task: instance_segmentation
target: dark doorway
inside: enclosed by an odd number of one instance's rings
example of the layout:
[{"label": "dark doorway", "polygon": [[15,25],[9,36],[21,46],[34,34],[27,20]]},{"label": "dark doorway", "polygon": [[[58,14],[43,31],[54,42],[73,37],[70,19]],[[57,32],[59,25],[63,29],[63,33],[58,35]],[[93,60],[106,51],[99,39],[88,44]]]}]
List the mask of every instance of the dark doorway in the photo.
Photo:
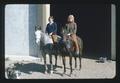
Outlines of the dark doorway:
[{"label": "dark doorway", "polygon": [[50,14],[54,16],[56,23],[57,21],[58,29],[58,34],[61,35],[60,32],[62,26],[64,26],[67,20],[67,18],[69,14],[73,14],[75,16],[75,20],[77,24],[78,27],[77,34],[79,36],[83,39],[84,43],[84,55],[82,56],[93,57],[97,57],[97,58],[101,56],[105,56],[109,58],[110,58],[111,54],[111,22],[111,11],[110,4],[51,4],[51,10]]}]

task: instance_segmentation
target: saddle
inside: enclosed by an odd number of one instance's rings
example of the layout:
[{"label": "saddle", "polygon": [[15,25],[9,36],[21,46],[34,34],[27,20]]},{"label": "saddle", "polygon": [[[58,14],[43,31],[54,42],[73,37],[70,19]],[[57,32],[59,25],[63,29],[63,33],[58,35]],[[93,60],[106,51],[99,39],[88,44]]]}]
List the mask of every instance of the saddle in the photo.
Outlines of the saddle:
[{"label": "saddle", "polygon": [[57,37],[57,35],[55,34],[53,35],[51,35],[53,42],[53,43],[57,43],[58,42]]},{"label": "saddle", "polygon": [[[70,48],[73,52],[74,49],[74,52],[77,48],[75,42],[70,34],[69,37],[66,38],[69,39],[72,41],[72,45],[74,45]],[[80,41],[79,42],[79,38],[80,37],[76,36],[78,46],[80,46],[79,50],[81,47],[79,43]]]},{"label": "saddle", "polygon": [[59,40],[61,37],[56,34],[52,34],[51,37],[53,41],[53,44],[55,44],[59,42]]}]

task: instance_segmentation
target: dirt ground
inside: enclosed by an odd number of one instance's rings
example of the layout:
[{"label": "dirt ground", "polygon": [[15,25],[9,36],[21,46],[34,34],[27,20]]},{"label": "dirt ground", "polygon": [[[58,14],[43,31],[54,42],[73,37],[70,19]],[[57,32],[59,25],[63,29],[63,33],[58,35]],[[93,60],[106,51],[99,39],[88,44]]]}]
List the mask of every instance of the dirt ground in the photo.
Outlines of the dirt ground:
[{"label": "dirt ground", "polygon": [[[19,77],[21,79],[107,79],[105,78],[109,79],[109,78],[111,79],[115,77],[116,73],[116,63],[115,61],[111,61],[111,60],[104,62],[106,63],[100,63],[96,61],[98,60],[92,59],[82,58],[82,67],[80,71],[79,70],[79,59],[77,59],[78,63],[77,70],[74,70],[73,71],[73,73],[71,77],[69,76],[70,70],[69,63],[69,59],[70,58],[66,57],[67,71],[65,75],[62,75],[63,72],[62,59],[61,57],[58,57],[58,65],[56,69],[55,68],[53,74],[49,74],[49,71],[48,72],[48,74],[44,74],[44,68],[43,59],[39,59],[39,58],[32,60],[18,60],[20,61],[13,59],[15,60],[8,59],[7,61],[6,59],[5,66],[5,70],[9,65],[14,63],[17,71],[18,70],[19,70],[21,74]],[[50,67],[49,62],[49,57],[47,57],[48,69],[49,70]],[[53,61],[54,63],[52,64],[55,64],[55,60],[53,56]],[[74,58],[73,60],[73,70],[74,69]]]}]

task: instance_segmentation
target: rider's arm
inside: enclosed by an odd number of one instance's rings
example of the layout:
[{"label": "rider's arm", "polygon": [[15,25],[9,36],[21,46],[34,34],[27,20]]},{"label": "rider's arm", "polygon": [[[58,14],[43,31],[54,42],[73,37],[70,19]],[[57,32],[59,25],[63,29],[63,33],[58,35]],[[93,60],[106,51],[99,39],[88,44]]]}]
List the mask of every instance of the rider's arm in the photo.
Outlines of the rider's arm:
[{"label": "rider's arm", "polygon": [[69,35],[70,33],[70,29],[67,23],[65,26],[66,33],[65,31],[65,33]]},{"label": "rider's arm", "polygon": [[67,35],[71,35],[73,31],[71,29],[69,25],[70,24],[66,24],[66,31]]},{"label": "rider's arm", "polygon": [[77,31],[77,25],[78,24],[74,23],[74,31],[75,35]]},{"label": "rider's arm", "polygon": [[54,27],[53,32],[56,33],[57,33],[57,25],[58,24],[54,23]]}]

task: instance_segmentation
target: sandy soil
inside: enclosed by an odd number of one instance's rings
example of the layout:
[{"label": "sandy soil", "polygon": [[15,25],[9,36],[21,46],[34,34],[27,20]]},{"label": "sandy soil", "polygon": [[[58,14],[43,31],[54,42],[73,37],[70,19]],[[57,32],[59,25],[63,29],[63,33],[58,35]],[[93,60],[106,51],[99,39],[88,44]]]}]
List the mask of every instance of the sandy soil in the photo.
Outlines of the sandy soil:
[{"label": "sandy soil", "polygon": [[[82,67],[80,71],[79,70],[79,59],[77,59],[78,63],[77,70],[74,70],[73,71],[73,73],[71,77],[69,76],[70,70],[69,64],[69,60],[68,56],[66,59],[68,60],[66,61],[67,67],[67,71],[65,75],[62,75],[63,71],[62,64],[62,60],[59,56],[58,58],[58,67],[54,70],[53,74],[49,74],[49,71],[48,72],[48,74],[44,74],[44,69],[43,58],[42,60],[38,58],[39,59],[30,60],[32,61],[22,60],[21,61],[15,60],[6,60],[5,64],[5,68],[6,68],[11,65],[9,64],[15,63],[16,70],[19,70],[21,73],[22,74],[18,77],[21,79],[103,79],[107,78],[107,79],[111,78],[110,79],[115,77],[116,73],[116,62],[114,61],[107,61],[104,63],[98,63],[97,60],[93,59],[82,58]],[[47,57],[48,68],[49,70],[50,65],[49,64],[49,57]],[[73,60],[73,70],[74,69],[74,58]],[[54,58],[53,56],[53,61],[55,62]],[[53,64],[55,64],[54,62]]]}]

